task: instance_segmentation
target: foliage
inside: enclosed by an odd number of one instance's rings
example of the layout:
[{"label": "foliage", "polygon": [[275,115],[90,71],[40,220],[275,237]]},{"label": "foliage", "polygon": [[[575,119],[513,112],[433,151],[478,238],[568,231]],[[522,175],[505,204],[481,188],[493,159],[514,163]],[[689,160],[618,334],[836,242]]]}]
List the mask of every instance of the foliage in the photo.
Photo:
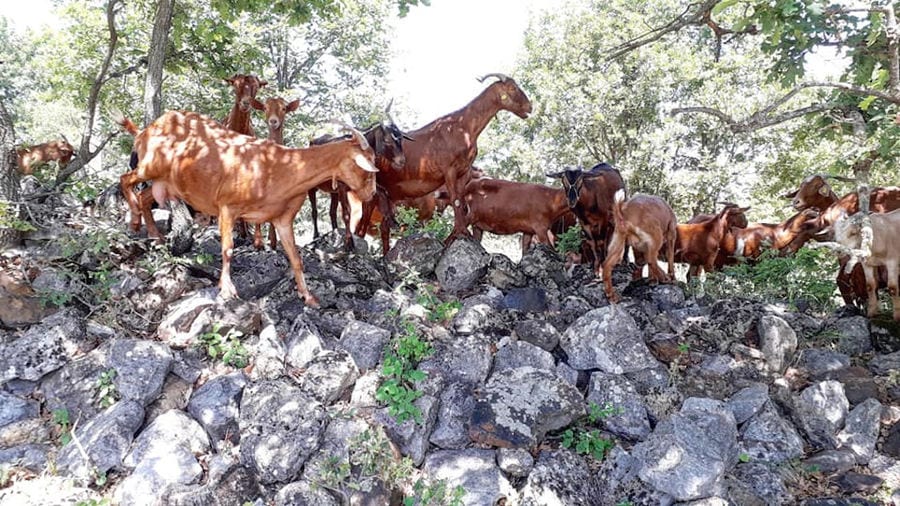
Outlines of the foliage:
[{"label": "foliage", "polygon": [[427,373],[417,369],[418,363],[432,354],[434,350],[429,343],[423,340],[416,328],[415,323],[404,319],[400,324],[401,329],[384,351],[382,370],[383,381],[376,392],[376,400],[387,403],[389,414],[395,418],[400,424],[412,418],[418,425],[423,422],[421,411],[414,403],[422,395],[421,391],[415,389],[414,384],[423,380],[427,377]]},{"label": "foliage", "polygon": [[743,297],[764,301],[785,301],[795,305],[803,300],[816,310],[826,311],[834,307],[835,284],[832,279],[837,271],[837,261],[829,252],[817,249],[802,248],[793,256],[779,256],[777,250],[767,249],[754,264],[748,262],[726,267],[724,271],[708,274],[704,283],[695,287],[714,298]]},{"label": "foliage", "polygon": [[117,374],[117,369],[111,368],[102,372],[95,383],[95,393],[94,398],[99,407],[106,408],[115,404],[119,396],[114,380]]},{"label": "foliage", "polygon": [[214,360],[219,359],[226,365],[241,368],[245,367],[249,362],[249,353],[240,340],[243,335],[242,332],[232,328],[223,336],[220,332],[221,324],[217,322],[213,324],[212,330],[204,333],[199,336],[199,345],[204,348],[208,356]]},{"label": "foliage", "polygon": [[24,232],[36,230],[33,224],[27,221],[18,218],[15,212],[12,208],[9,202],[0,200],[0,228],[5,228],[12,229]]},{"label": "foliage", "polygon": [[98,500],[93,498],[80,501],[75,504],[75,506],[111,506],[111,502],[109,498],[104,497]]},{"label": "foliage", "polygon": [[439,323],[445,322],[449,320],[461,309],[462,305],[458,300],[441,301],[436,294],[436,290],[435,286],[420,281],[417,283],[418,289],[417,302],[426,308],[428,321]]},{"label": "foliage", "polygon": [[607,452],[615,446],[614,441],[602,436],[599,430],[589,428],[603,419],[620,413],[622,409],[607,403],[602,407],[591,401],[587,415],[575,423],[575,427],[566,429],[562,434],[561,447],[568,449],[573,448],[579,454],[590,455],[598,461],[603,460]]},{"label": "foliage", "polygon": [[442,213],[433,215],[430,219],[424,222],[420,221],[418,209],[402,205],[398,205],[395,209],[395,216],[401,236],[406,237],[418,233],[425,233],[443,242],[450,234],[453,228],[453,223],[452,218],[446,216]]},{"label": "foliage", "polygon": [[457,486],[451,490],[448,490],[446,480],[440,480],[428,482],[422,479],[418,479],[413,486],[414,496],[404,498],[403,506],[461,506],[464,504],[463,499],[466,493],[465,489],[461,486]]},{"label": "foliage", "polygon": [[582,229],[579,223],[575,225],[570,227],[564,232],[558,235],[556,239],[556,249],[561,255],[565,255],[570,252],[575,253],[580,253],[583,239]]},{"label": "foliage", "polygon": [[64,408],[53,410],[52,415],[52,422],[59,427],[59,442],[64,446],[68,444],[72,439],[71,430],[71,424],[68,410]]}]

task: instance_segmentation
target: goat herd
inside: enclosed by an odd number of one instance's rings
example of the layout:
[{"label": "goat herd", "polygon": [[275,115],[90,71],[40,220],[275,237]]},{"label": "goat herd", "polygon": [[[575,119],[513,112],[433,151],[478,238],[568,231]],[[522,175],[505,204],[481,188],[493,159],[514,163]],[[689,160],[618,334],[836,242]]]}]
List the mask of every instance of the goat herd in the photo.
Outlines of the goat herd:
[{"label": "goat herd", "polygon": [[[130,171],[119,180],[131,212],[131,227],[137,232],[143,219],[150,237],[161,239],[150,212],[152,204],[180,198],[199,212],[218,217],[222,246],[221,296],[237,296],[230,277],[234,225],[243,219],[256,224],[255,247],[263,247],[260,223],[270,223],[269,244],[275,249],[277,232],[292,268],[298,292],[308,305],[319,304],[305,285],[302,262],[294,243],[293,220],[308,196],[313,204],[313,234],[318,235],[315,201],[316,190],[332,195],[331,222],[335,227],[337,204],[341,204],[347,244],[352,244],[351,232],[360,236],[380,230],[383,252],[388,250],[395,205],[415,207],[424,221],[442,204],[454,207],[454,227],[447,243],[470,232],[479,241],[484,230],[498,234],[522,233],[523,252],[533,240],[553,245],[556,234],[579,222],[584,239],[581,256],[603,279],[607,298],[614,303],[619,299],[611,283],[611,269],[622,260],[626,245],[631,246],[638,267],[632,277],[640,277],[645,264],[656,282],[673,282],[675,261],[690,265],[688,277],[759,257],[765,247],[792,254],[809,240],[833,239],[854,250],[860,247],[860,227],[846,217],[859,211],[856,192],[838,198],[823,175],[810,176],[789,196],[798,213],[779,224],[747,223],[746,209],[727,202],[718,214],[697,216],[679,225],[670,206],[660,197],[639,194],[626,199],[624,181],[617,170],[604,162],[591,169],[571,168],[546,176],[561,179],[562,188],[488,178],[472,166],[477,154],[477,137],[501,109],[527,119],[533,105],[513,79],[498,73],[480,78],[495,80],[465,107],[437,119],[415,131],[401,132],[386,110],[386,119],[362,132],[342,123],[350,135],[315,139],[307,149],[283,146],[284,117],[300,105],[277,97],[261,102],[255,96],[266,83],[255,76],[238,74],[226,80],[235,90],[235,102],[224,124],[197,113],[169,111],[141,131],[125,117],[118,122],[135,137]],[[873,188],[870,205],[873,236],[872,254],[846,274],[844,258],[836,281],[846,304],[867,303],[870,317],[878,311],[876,289],[888,285],[892,298],[894,320],[900,320],[900,187]],[[19,152],[20,170],[29,174],[32,161],[69,161],[74,151],[67,142],[46,144]],[[252,108],[264,112],[270,138],[256,139],[251,123]],[[661,271],[657,259],[664,252],[669,272]],[[135,193],[135,185],[152,180],[151,188]]]}]

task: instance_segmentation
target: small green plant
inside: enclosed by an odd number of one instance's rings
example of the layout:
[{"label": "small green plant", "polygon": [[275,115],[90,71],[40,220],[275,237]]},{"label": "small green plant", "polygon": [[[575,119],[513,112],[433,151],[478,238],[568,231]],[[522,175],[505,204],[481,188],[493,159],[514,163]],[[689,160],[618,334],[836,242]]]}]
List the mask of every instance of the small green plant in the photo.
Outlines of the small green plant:
[{"label": "small green plant", "polygon": [[52,415],[52,422],[58,426],[60,431],[59,440],[61,445],[65,446],[72,440],[71,429],[71,424],[68,410],[64,408],[53,410]]},{"label": "small green plant", "polygon": [[420,222],[418,209],[401,205],[396,207],[395,212],[395,216],[402,238],[417,233],[425,233],[430,235],[441,241],[445,240],[453,230],[453,222],[442,214],[435,214],[428,220],[424,222]]},{"label": "small green plant", "polygon": [[419,283],[417,302],[426,308],[428,320],[436,323],[449,321],[461,308],[462,304],[456,300],[446,301],[441,301],[436,294],[435,286],[423,283]]},{"label": "small green plant", "polygon": [[213,359],[221,359],[224,364],[234,367],[241,368],[245,367],[249,362],[249,353],[239,338],[244,335],[241,331],[231,328],[224,336],[220,333],[221,323],[215,323],[211,331],[204,333],[199,336],[200,345],[206,350],[208,356]]},{"label": "small green plant", "polygon": [[118,395],[117,388],[114,382],[117,372],[113,367],[101,373],[95,384],[96,392],[94,397],[99,407],[106,408],[113,405],[118,399]]},{"label": "small green plant", "polygon": [[687,343],[679,343],[677,347],[678,352],[685,354],[689,352],[690,350],[690,345]]},{"label": "small green plant", "polygon": [[401,323],[401,330],[391,343],[385,350],[382,369],[383,380],[376,392],[376,399],[387,404],[389,412],[400,424],[411,418],[420,424],[423,422],[421,411],[414,403],[423,393],[415,388],[414,384],[425,379],[428,374],[417,369],[418,363],[433,353],[433,349],[430,344],[422,339],[417,330],[414,323],[404,319]]},{"label": "small green plant", "polygon": [[739,454],[739,461],[743,463],[747,463],[750,462],[751,458],[749,454],[743,452]]},{"label": "small green plant", "polygon": [[77,502],[75,506],[111,506],[111,501],[107,498],[96,499],[90,498],[92,499],[87,499]]},{"label": "small green plant", "polygon": [[413,486],[414,496],[404,498],[403,502],[403,506],[462,506],[464,497],[466,492],[462,486],[458,486],[449,491],[446,480],[439,480],[428,482],[422,479],[418,479]]},{"label": "small green plant", "polygon": [[622,413],[621,407],[614,407],[610,402],[601,407],[595,403],[591,402],[586,416],[577,421],[574,428],[568,428],[562,434],[561,447],[568,449],[574,449],[577,453],[590,455],[599,461],[603,459],[608,451],[614,447],[615,443],[610,439],[603,437],[598,430],[589,428],[601,420]]},{"label": "small green plant", "polygon": [[11,229],[23,232],[33,231],[37,228],[32,224],[26,221],[19,219],[8,201],[0,200],[0,229]]},{"label": "small green plant", "polygon": [[633,504],[631,501],[627,500],[624,500],[617,503],[616,506],[633,506]]},{"label": "small green plant", "polygon": [[558,235],[556,239],[556,248],[559,253],[564,256],[568,253],[580,253],[583,239],[582,229],[579,223],[570,227],[564,232]]}]

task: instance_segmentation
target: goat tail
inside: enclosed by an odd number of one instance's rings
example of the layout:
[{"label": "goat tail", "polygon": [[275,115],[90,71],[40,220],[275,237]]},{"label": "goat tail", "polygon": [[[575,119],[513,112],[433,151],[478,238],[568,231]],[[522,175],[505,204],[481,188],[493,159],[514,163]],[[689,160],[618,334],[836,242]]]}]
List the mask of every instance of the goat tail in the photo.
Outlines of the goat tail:
[{"label": "goat tail", "polygon": [[[625,219],[623,211],[623,207],[625,199],[625,193],[624,189],[619,189],[614,196],[612,210],[614,221],[614,228],[618,229],[621,227],[625,227]],[[621,228],[621,230],[625,230],[625,228]]]},{"label": "goat tail", "polygon": [[118,124],[126,131],[133,136],[136,136],[139,132],[138,127],[129,119],[123,116],[116,120]]}]

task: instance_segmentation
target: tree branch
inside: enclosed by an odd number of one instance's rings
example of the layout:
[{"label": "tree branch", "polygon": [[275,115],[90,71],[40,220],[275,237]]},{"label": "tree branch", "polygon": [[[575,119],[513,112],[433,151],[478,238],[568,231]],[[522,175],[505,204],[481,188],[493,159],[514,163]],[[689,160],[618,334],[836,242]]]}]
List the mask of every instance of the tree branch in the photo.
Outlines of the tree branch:
[{"label": "tree branch", "polygon": [[[704,24],[704,18],[707,14],[720,0],[704,0],[700,3],[692,3],[678,16],[667,24],[649,31],[645,33],[614,47],[606,58],[607,61],[616,59],[627,53],[640,47],[654,42],[660,39],[667,34],[675,32],[686,26]],[[694,12],[690,12],[694,7],[698,8]]]}]

